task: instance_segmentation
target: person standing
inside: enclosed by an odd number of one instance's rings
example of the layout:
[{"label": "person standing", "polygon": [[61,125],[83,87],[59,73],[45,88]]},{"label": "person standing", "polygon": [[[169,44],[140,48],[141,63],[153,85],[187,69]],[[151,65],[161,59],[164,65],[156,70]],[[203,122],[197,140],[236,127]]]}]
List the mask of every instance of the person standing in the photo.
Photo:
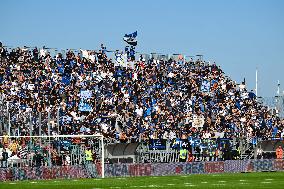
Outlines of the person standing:
[{"label": "person standing", "polygon": [[43,161],[44,159],[40,152],[38,151],[36,151],[34,157],[33,158],[33,162],[35,167],[41,167],[43,165]]},{"label": "person standing", "polygon": [[258,159],[262,159],[263,150],[261,148],[257,148],[256,152],[257,158]]},{"label": "person standing", "polygon": [[1,167],[7,167],[8,153],[5,148],[3,148],[2,153],[2,162]]},{"label": "person standing", "polygon": [[276,158],[279,159],[283,159],[283,150],[281,146],[279,146],[276,150]]},{"label": "person standing", "polygon": [[185,149],[180,149],[180,155],[179,156],[180,162],[186,162],[187,152],[187,150]]},{"label": "person standing", "polygon": [[85,159],[87,164],[91,163],[93,161],[92,152],[90,148],[87,148],[85,151]]}]

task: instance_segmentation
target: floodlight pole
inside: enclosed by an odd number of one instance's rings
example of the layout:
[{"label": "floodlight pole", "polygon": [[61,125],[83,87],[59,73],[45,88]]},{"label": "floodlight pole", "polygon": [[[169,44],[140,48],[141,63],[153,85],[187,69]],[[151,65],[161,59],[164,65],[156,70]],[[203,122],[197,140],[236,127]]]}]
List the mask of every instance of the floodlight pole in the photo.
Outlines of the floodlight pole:
[{"label": "floodlight pole", "polygon": [[104,163],[104,137],[105,136],[101,135],[101,145],[102,151],[101,149],[102,156],[101,154],[102,159],[101,163],[102,171],[102,178],[105,178],[104,165],[105,161]]},{"label": "floodlight pole", "polygon": [[277,90],[277,95],[280,96],[280,81],[278,79]]},{"label": "floodlight pole", "polygon": [[48,148],[49,158],[49,163],[48,161],[50,168],[52,166],[51,157],[51,152],[50,137],[50,113],[51,109],[49,109],[48,114],[48,140],[49,144]]},{"label": "floodlight pole", "polygon": [[256,67],[256,74],[255,72],[256,76],[255,80],[256,78],[256,82],[255,85],[256,83],[255,88],[256,98],[258,95],[258,71]]}]

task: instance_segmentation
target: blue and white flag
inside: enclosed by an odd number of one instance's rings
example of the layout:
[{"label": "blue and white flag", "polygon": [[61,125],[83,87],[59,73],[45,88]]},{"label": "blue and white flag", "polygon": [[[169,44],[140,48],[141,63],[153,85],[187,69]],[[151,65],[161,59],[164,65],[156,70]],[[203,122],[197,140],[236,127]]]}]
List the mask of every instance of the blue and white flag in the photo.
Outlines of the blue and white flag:
[{"label": "blue and white flag", "polygon": [[80,93],[80,98],[83,99],[88,99],[92,97],[92,92],[89,90],[81,90]]},{"label": "blue and white flag", "polygon": [[92,107],[90,103],[88,102],[88,98],[89,100],[92,96],[92,92],[89,90],[81,90],[80,95],[79,111],[85,111],[89,112],[92,111]]},{"label": "blue and white flag", "polygon": [[210,86],[210,81],[206,80],[203,80],[201,84],[201,91],[204,92],[210,92],[210,88],[211,84]]},{"label": "blue and white flag", "polygon": [[116,66],[120,66],[127,67],[128,62],[127,59],[127,54],[123,54],[123,53],[118,52],[116,53],[115,54],[115,64]]},{"label": "blue and white flag", "polygon": [[127,34],[125,34],[125,36],[123,38],[124,41],[128,43],[128,44],[132,46],[136,46],[137,44],[137,38],[136,40],[137,35],[137,31],[133,32],[135,33]]}]

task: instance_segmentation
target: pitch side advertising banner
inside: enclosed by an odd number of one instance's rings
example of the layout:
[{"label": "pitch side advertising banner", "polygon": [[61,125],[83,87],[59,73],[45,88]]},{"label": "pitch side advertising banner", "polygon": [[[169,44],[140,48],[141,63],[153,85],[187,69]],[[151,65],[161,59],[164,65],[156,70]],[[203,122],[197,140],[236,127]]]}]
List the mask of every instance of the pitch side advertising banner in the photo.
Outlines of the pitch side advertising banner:
[{"label": "pitch side advertising banner", "polygon": [[[105,164],[105,176],[108,177],[151,176],[176,175],[197,174],[224,173],[254,172],[267,171],[284,171],[284,160],[275,160],[265,159],[263,160],[235,160],[208,162],[166,163],[156,163],[134,164],[118,163],[120,164]],[[40,167],[0,167],[0,181],[17,180],[34,180],[39,179],[43,180],[48,179],[61,179],[84,178],[100,177],[102,172],[100,164],[90,164],[86,166],[62,166],[50,167],[46,166]]]}]

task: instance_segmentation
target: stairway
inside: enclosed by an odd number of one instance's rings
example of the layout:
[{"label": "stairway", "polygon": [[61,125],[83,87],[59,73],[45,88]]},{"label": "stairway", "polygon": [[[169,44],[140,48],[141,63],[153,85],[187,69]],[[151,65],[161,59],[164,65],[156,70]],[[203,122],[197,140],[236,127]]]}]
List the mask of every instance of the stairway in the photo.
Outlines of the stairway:
[{"label": "stairway", "polygon": [[241,150],[240,159],[244,160],[245,159],[253,159],[254,157],[254,153],[255,151],[253,145],[250,144],[250,143],[246,143],[242,145]]}]

